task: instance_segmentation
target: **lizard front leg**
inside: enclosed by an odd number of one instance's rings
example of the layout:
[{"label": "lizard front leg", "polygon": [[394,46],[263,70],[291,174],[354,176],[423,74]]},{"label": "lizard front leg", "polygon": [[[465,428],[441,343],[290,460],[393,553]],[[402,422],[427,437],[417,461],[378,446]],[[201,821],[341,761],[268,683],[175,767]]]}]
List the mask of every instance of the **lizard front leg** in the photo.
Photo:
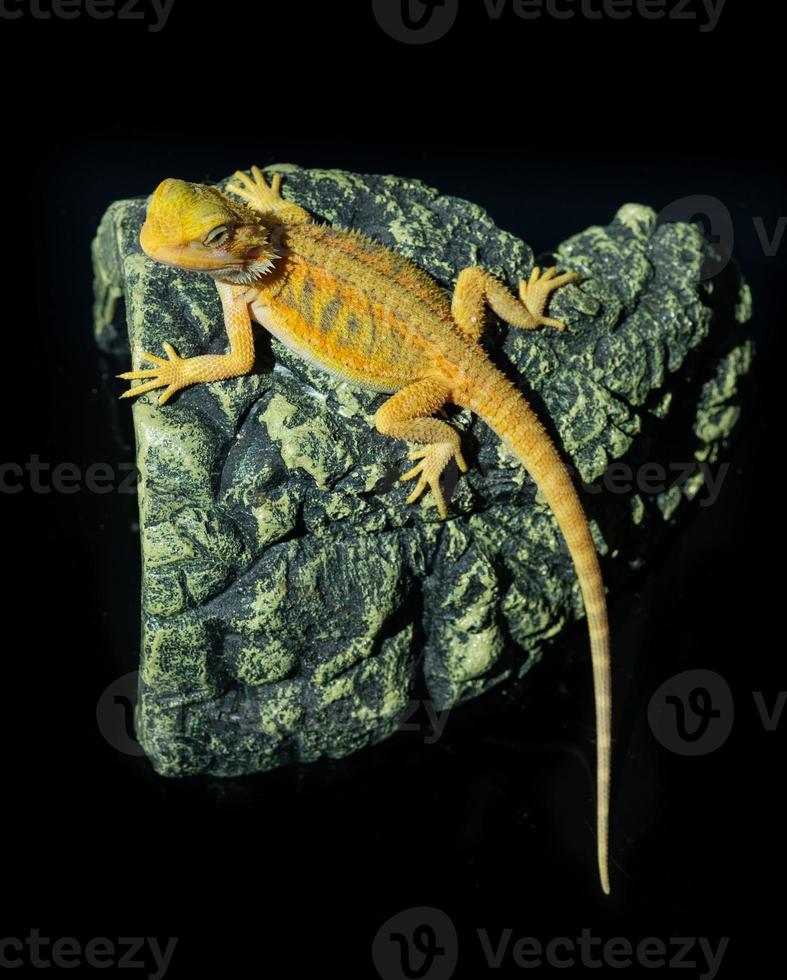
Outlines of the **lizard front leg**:
[{"label": "lizard front leg", "polygon": [[551,293],[566,283],[579,281],[580,277],[576,273],[568,272],[558,276],[556,267],[549,268],[542,274],[539,267],[534,267],[529,281],[521,280],[519,288],[519,301],[501,282],[481,267],[470,267],[462,270],[457,280],[452,300],[452,315],[456,323],[471,340],[478,342],[483,328],[485,306],[489,305],[499,317],[512,325],[524,329],[534,329],[546,324],[562,331],[566,326],[560,321],[543,315]]},{"label": "lizard front leg", "polygon": [[425,448],[409,452],[409,459],[421,461],[399,479],[406,481],[419,477],[416,487],[407,499],[407,504],[416,502],[428,486],[433,493],[440,517],[447,517],[447,508],[438,480],[451,459],[455,459],[461,472],[467,472],[467,466],[462,456],[458,433],[446,422],[430,417],[448,401],[450,393],[444,383],[437,379],[426,378],[412,383],[389,398],[375,413],[375,425],[382,434],[409,441],[425,444]]},{"label": "lizard front leg", "polygon": [[254,342],[252,324],[244,294],[245,288],[223,283],[217,283],[217,289],[222,303],[225,324],[230,344],[230,352],[222,355],[205,355],[182,359],[171,344],[165,342],[164,347],[168,360],[142,351],[140,357],[157,365],[154,369],[131,370],[117,376],[126,380],[144,380],[143,384],[132,387],[121,395],[122,398],[134,397],[165,386],[158,403],[163,406],[178,390],[196,383],[217,381],[248,374],[254,363]]},{"label": "lizard front leg", "polygon": [[228,185],[227,190],[243,199],[251,207],[260,214],[273,216],[276,220],[285,224],[297,224],[311,221],[311,215],[298,205],[284,199],[280,193],[281,175],[275,173],[269,185],[260,169],[254,165],[251,169],[251,177],[241,171],[237,171],[233,176],[234,183]]}]

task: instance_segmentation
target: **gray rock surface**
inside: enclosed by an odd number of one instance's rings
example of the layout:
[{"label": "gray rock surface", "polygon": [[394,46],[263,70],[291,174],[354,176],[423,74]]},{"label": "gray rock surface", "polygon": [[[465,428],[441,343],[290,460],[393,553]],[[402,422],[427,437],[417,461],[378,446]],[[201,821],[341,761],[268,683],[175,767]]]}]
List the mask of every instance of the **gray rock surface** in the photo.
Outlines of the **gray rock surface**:
[{"label": "gray rock surface", "polygon": [[[248,377],[186,390],[161,409],[150,394],[133,404],[140,486],[143,639],[137,726],[141,742],[159,773],[236,775],[323,756],[339,757],[391,735],[397,729],[414,687],[425,688],[437,711],[451,707],[526,671],[582,607],[571,562],[554,521],[529,478],[483,423],[463,411],[454,415],[472,471],[456,483],[446,522],[439,519],[431,499],[409,508],[396,477],[406,463],[407,445],[378,435],[371,422],[382,397],[339,382],[293,355],[259,328],[258,364]],[[492,322],[483,339],[495,362],[520,382],[581,479],[596,492],[584,494],[608,583],[642,562],[666,523],[705,491],[699,470],[675,488],[673,464],[714,464],[739,415],[738,381],[747,371],[754,351],[745,327],[751,308],[748,289],[732,264],[712,281],[700,281],[708,246],[694,224],[658,224],[650,208],[625,204],[607,227],[590,227],[556,248],[557,261],[586,278],[559,291],[550,311],[567,322],[567,332],[523,332]],[[461,267],[479,263],[513,286],[533,268],[530,247],[497,227],[483,209],[412,180],[283,166],[267,168],[285,175],[284,192],[322,220],[358,228],[416,260],[449,291]],[[97,343],[111,353],[143,348],[157,354],[166,339],[184,356],[226,349],[219,301],[210,279],[163,267],[145,258],[137,242],[146,201],[115,202],[106,213],[94,243]],[[645,462],[663,467],[662,487],[652,473],[645,491],[639,473]],[[621,460],[635,478],[611,483],[609,464]]]}]

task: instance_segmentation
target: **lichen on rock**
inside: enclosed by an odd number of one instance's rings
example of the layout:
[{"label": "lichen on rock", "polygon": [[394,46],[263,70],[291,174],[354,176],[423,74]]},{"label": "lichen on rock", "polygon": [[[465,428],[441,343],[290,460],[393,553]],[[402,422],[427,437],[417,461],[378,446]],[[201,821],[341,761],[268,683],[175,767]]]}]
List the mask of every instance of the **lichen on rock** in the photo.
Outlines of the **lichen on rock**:
[{"label": "lichen on rock", "polygon": [[[137,721],[139,738],[157,770],[167,776],[201,772],[230,775],[351,752],[393,734],[405,715],[413,689],[425,689],[437,710],[449,708],[524,673],[582,607],[572,565],[554,519],[524,471],[480,420],[463,411],[454,414],[472,470],[452,487],[449,519],[441,522],[430,499],[409,508],[398,480],[408,446],[377,434],[371,419],[383,397],[342,382],[300,359],[259,329],[257,366],[248,377],[188,389],[162,409],[150,395],[133,404],[139,474],[143,636]],[[651,208],[627,203],[606,227],[591,227],[555,248],[556,261],[584,276],[555,295],[550,314],[566,320],[567,331],[520,331],[492,322],[483,340],[492,357],[524,389],[581,481],[603,492],[583,494],[609,582],[642,563],[648,545],[698,492],[697,474],[679,486],[611,492],[602,479],[613,460],[635,469],[645,461],[715,461],[738,417],[740,379],[750,367],[753,348],[744,326],[752,311],[749,290],[732,264],[711,283],[701,280],[708,245],[694,224],[659,224]],[[513,286],[534,267],[532,251],[472,203],[443,195],[416,180],[279,166],[267,170],[284,174],[284,193],[324,220],[361,230],[414,259],[449,291],[463,266],[480,264]],[[184,357],[226,348],[220,304],[210,279],[164,267],[146,259],[137,243],[146,201],[115,202],[107,211],[94,242],[96,339],[105,351],[158,350],[171,341]]]}]

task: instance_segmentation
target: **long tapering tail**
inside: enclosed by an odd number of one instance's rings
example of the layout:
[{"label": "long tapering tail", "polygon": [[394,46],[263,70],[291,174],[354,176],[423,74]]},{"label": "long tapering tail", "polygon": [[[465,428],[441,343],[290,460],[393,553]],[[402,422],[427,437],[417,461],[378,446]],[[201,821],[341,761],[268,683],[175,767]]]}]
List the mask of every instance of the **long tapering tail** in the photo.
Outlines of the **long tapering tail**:
[{"label": "long tapering tail", "polygon": [[472,383],[455,395],[456,402],[480,415],[524,465],[547,500],[566,542],[576,570],[588,621],[594,684],[597,752],[597,855],[601,885],[605,895],[610,893],[608,864],[611,734],[611,697],[609,635],[605,594],[596,550],[584,511],[568,471],[549,436],[526,401],[503,375],[486,363],[479,370]]}]

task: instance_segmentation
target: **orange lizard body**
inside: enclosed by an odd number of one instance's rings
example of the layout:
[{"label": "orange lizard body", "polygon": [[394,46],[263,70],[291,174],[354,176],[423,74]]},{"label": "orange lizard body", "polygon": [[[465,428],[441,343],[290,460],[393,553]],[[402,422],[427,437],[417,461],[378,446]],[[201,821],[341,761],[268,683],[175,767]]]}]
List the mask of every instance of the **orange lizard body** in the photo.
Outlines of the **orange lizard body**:
[{"label": "orange lizard body", "polygon": [[163,181],[153,196],[140,240],[145,252],[155,260],[213,276],[221,299],[231,351],[183,359],[166,343],[167,359],[142,353],[156,368],[130,371],[119,377],[143,382],[124,393],[125,398],[163,387],[159,402],[164,405],[175,392],[194,383],[216,381],[248,373],[254,361],[253,319],[298,353],[348,381],[391,395],[375,413],[376,428],[385,435],[422,445],[409,455],[417,464],[401,478],[418,481],[407,502],[415,502],[429,487],[442,518],[448,514],[438,479],[452,458],[465,473],[458,433],[445,421],[433,417],[447,402],[466,407],[484,419],[526,467],[546,499],[565,538],[576,569],[588,619],[593,666],[597,737],[597,843],[599,872],[604,893],[609,893],[608,850],[611,732],[609,643],[605,596],[596,551],[581,503],[559,454],[525,399],[491,362],[480,345],[486,305],[511,325],[528,330],[547,325],[563,330],[563,324],[543,314],[552,291],[579,276],[535,269],[516,297],[482,268],[463,269],[450,300],[436,282],[409,260],[358,233],[315,223],[306,211],[279,195],[279,176],[269,185],[256,167],[251,176],[238,172],[228,190],[243,200],[242,204],[215,188],[176,180]]}]

